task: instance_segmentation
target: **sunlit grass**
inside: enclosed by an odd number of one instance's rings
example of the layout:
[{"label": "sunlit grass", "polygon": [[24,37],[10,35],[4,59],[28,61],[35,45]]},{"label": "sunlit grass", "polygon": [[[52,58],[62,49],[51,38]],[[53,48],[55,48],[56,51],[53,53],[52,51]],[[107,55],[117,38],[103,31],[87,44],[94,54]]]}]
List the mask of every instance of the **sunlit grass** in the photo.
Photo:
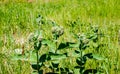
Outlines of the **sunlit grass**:
[{"label": "sunlit grass", "polygon": [[[37,24],[35,23],[36,19],[36,18],[40,13],[46,20],[50,20],[54,21],[65,28],[65,33],[61,39],[59,40],[62,41],[63,39],[67,41],[75,40],[70,36],[72,36],[71,31],[75,32],[73,33],[78,33],[78,32],[82,33],[89,32],[90,30],[90,25],[96,25],[98,26],[101,33],[105,34],[105,37],[100,39],[98,43],[102,43],[107,45],[100,48],[98,52],[95,51],[95,53],[99,53],[103,56],[107,58],[107,62],[105,62],[98,65],[100,66],[104,66],[104,67],[108,73],[108,74],[112,74],[119,73],[120,71],[120,60],[116,58],[120,57],[119,53],[120,51],[118,41],[118,32],[120,29],[120,1],[118,0],[44,0],[46,1],[40,0],[33,0],[33,2],[28,2],[24,0],[15,0],[14,2],[10,0],[4,0],[0,1],[0,49],[2,55],[0,55],[1,64],[0,65],[0,74],[17,74],[21,73],[19,71],[20,67],[19,63],[15,62],[15,64],[9,64],[8,66],[8,59],[10,58],[1,57],[4,56],[11,56],[12,53],[14,49],[22,47],[21,43],[21,39],[25,40],[24,41],[24,42],[28,41],[28,35],[33,32],[37,29],[39,29]],[[44,29],[48,29],[45,32],[45,36],[43,37],[50,38],[51,38],[50,30],[48,24],[44,25]],[[29,50],[30,46],[28,44],[24,43],[25,47],[25,50]],[[23,72],[23,70],[27,70],[28,73],[30,70],[29,68],[28,71],[24,65],[22,69],[22,74],[28,74]],[[96,67],[96,63],[93,63],[93,65],[87,67]],[[73,25],[75,26],[71,26],[71,22],[73,23],[75,20],[76,24]],[[117,73],[114,67],[118,66],[118,68]],[[9,63],[14,63],[10,59]],[[28,67],[27,63],[23,64]],[[3,62],[6,61],[6,64]],[[13,65],[17,64],[17,66]]]}]

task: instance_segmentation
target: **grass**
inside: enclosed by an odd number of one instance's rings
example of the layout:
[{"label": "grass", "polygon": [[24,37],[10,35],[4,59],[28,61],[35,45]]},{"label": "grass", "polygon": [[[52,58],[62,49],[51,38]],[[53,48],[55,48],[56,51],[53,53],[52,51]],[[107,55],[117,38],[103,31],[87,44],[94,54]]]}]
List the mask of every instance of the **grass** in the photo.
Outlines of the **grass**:
[{"label": "grass", "polygon": [[[9,0],[4,0],[0,1],[0,52],[0,61],[1,59],[0,66],[0,73],[3,74],[29,74],[31,70],[30,65],[27,63],[22,63],[22,67],[21,67],[19,62],[12,63],[15,61],[13,61],[9,58],[13,53],[14,49],[18,48],[22,48],[22,46],[25,46],[25,50],[27,50],[31,49],[31,47],[28,43],[28,38],[29,34],[33,32],[37,29],[39,29],[36,23],[35,24],[36,18],[40,13],[44,18],[46,20],[52,20],[64,27],[65,31],[65,33],[60,40],[61,42],[62,40],[69,41],[74,41],[74,39],[70,36],[72,36],[71,31],[75,33],[83,33],[90,32],[90,25],[94,26],[98,26],[101,33],[105,34],[105,38],[100,38],[98,43],[102,43],[107,45],[100,47],[99,52],[93,51],[96,53],[98,53],[107,58],[107,62],[103,62],[97,65],[95,62],[93,64],[92,61],[86,66],[89,68],[93,68],[97,66],[104,67],[108,73],[109,74],[119,74],[120,72],[120,61],[118,58],[120,57],[119,52],[120,54],[120,48],[119,50],[120,45],[118,43],[119,36],[118,32],[120,29],[120,1],[118,0],[53,0],[55,1],[49,0],[45,0],[47,1],[40,0],[29,3],[29,2],[21,0],[15,0],[14,2]],[[50,30],[48,25],[46,24],[42,29],[46,30],[44,36],[46,38],[51,38]],[[73,24],[72,23],[76,22],[76,24],[71,25]],[[114,69],[118,67],[116,70]]]}]

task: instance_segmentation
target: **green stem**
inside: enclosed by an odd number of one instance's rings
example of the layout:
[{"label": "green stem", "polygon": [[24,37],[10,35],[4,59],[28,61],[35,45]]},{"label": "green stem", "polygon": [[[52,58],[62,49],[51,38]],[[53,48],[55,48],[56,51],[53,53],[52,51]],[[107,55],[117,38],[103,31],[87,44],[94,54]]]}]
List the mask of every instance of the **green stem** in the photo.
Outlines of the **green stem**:
[{"label": "green stem", "polygon": [[20,67],[20,74],[22,73],[22,61],[21,60],[19,61]]},{"label": "green stem", "polygon": [[80,54],[81,59],[82,57],[82,41],[80,39],[80,46],[79,44]]},{"label": "green stem", "polygon": [[56,45],[55,50],[55,54],[57,51],[57,36],[55,34],[54,38],[55,42],[55,47]]},{"label": "green stem", "polygon": [[37,69],[39,73],[39,62],[38,51],[36,51],[37,59]]},{"label": "green stem", "polygon": [[115,68],[115,74],[119,73],[118,72],[118,60],[119,62],[118,57],[119,56],[118,47],[116,50],[116,57],[117,55],[116,60],[115,66],[116,70]]},{"label": "green stem", "polygon": [[[82,51],[83,53],[82,48],[82,41],[80,39],[80,46],[79,44],[80,53],[81,61],[83,61],[82,55],[83,55]],[[80,74],[82,74],[82,71],[80,71]]]},{"label": "green stem", "polygon": [[56,46],[55,53],[57,53],[57,42],[55,42]]}]

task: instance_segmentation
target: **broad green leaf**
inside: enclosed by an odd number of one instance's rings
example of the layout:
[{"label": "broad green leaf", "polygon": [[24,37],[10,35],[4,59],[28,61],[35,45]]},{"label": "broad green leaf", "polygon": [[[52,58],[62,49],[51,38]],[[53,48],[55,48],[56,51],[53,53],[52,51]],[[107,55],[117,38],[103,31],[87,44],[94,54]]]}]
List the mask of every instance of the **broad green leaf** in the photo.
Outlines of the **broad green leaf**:
[{"label": "broad green leaf", "polygon": [[93,42],[96,42],[98,38],[98,35],[96,34],[91,34],[88,39],[93,40]]},{"label": "broad green leaf", "polygon": [[80,57],[80,52],[76,50],[74,52],[73,50],[70,54],[69,52],[67,56],[78,57]]},{"label": "broad green leaf", "polygon": [[92,53],[88,53],[83,56],[86,57],[92,59],[93,57]]},{"label": "broad green leaf", "polygon": [[85,43],[82,47],[82,50],[84,50],[88,47],[90,46],[86,44]]},{"label": "broad green leaf", "polygon": [[37,61],[37,59],[36,52],[32,51],[30,53],[30,62],[32,63],[36,63]]},{"label": "broad green leaf", "polygon": [[49,51],[55,53],[55,45],[52,41],[47,39],[43,39],[42,42],[42,44],[47,45],[49,47]]},{"label": "broad green leaf", "polygon": [[66,55],[64,54],[50,54],[51,61],[52,60],[59,60],[67,58],[66,57]]},{"label": "broad green leaf", "polygon": [[93,47],[97,48],[98,47],[98,43],[93,43]]},{"label": "broad green leaf", "polygon": [[58,48],[58,49],[71,48],[79,47],[79,44],[71,42],[66,42],[64,43],[60,43],[59,47]]},{"label": "broad green leaf", "polygon": [[43,39],[42,42],[42,44],[47,45],[50,43],[51,43],[51,41],[47,39]]},{"label": "broad green leaf", "polygon": [[53,60],[52,65],[54,68],[58,68],[59,64],[59,62],[58,61],[54,61]]},{"label": "broad green leaf", "polygon": [[77,58],[76,61],[77,64],[79,65],[83,65],[85,64],[81,62],[83,61],[79,58]]},{"label": "broad green leaf", "polygon": [[80,52],[80,50],[75,50],[75,53],[79,54]]},{"label": "broad green leaf", "polygon": [[73,68],[77,69],[81,69],[78,71],[81,73],[83,73],[83,72],[85,68],[85,66],[76,66]]},{"label": "broad green leaf", "polygon": [[97,54],[92,54],[93,58],[93,59],[100,60],[104,60],[104,58]]},{"label": "broad green leaf", "polygon": [[13,57],[12,55],[12,60],[21,60],[28,61],[28,59],[23,55],[14,55]]},{"label": "broad green leaf", "polygon": [[48,55],[44,54],[40,56],[39,61],[40,62],[45,62],[47,59],[46,60],[47,56]]},{"label": "broad green leaf", "polygon": [[87,38],[92,40],[97,39],[97,35],[95,34],[89,34],[91,35]]},{"label": "broad green leaf", "polygon": [[[74,50],[74,51],[67,53],[67,56],[77,57],[81,57],[81,55],[80,50]],[[83,52],[82,52],[83,56],[82,54],[83,57],[85,53]]]},{"label": "broad green leaf", "polygon": [[39,61],[40,62],[44,62],[50,60],[50,59],[47,54],[44,54],[40,56]]},{"label": "broad green leaf", "polygon": [[57,48],[59,49],[63,49],[68,47],[70,45],[67,43],[60,43],[59,47]]},{"label": "broad green leaf", "polygon": [[32,68],[36,70],[40,69],[41,66],[36,64],[31,64]]},{"label": "broad green leaf", "polygon": [[80,69],[79,68],[75,68],[74,70],[74,74],[80,74]]},{"label": "broad green leaf", "polygon": [[69,43],[69,47],[74,48],[75,48],[79,47],[79,43]]}]

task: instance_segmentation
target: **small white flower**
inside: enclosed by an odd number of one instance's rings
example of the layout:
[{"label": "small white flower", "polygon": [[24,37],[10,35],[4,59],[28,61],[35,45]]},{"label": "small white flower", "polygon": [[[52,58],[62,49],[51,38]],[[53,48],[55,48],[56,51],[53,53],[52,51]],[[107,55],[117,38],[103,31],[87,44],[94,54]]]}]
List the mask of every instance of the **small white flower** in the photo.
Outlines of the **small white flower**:
[{"label": "small white flower", "polygon": [[14,53],[20,55],[21,55],[23,50],[20,48],[16,48],[18,49],[14,49]]}]

